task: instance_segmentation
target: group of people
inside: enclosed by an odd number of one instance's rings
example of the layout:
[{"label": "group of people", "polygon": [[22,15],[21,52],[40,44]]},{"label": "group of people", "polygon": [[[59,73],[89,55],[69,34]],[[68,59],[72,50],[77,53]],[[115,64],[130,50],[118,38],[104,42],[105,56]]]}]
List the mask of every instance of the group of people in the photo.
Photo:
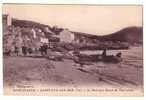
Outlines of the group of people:
[{"label": "group of people", "polygon": [[40,49],[41,55],[47,55],[48,46],[45,42],[44,44],[40,46]]},{"label": "group of people", "polygon": [[[26,56],[29,52],[30,55],[33,51],[32,48],[29,48],[25,46],[20,47],[22,48],[22,54]],[[14,53],[18,56],[20,52],[20,51],[19,47],[15,46],[14,51]]]},{"label": "group of people", "polygon": [[[14,51],[11,50],[9,49],[9,50],[6,50],[6,52],[4,53],[5,55],[10,56],[13,52],[16,56],[19,56],[20,53],[20,51],[22,51],[22,53],[25,56],[29,54],[29,55],[32,54],[34,52],[39,50],[36,50],[36,49],[34,50],[31,47],[27,47],[28,46],[22,45],[20,49],[18,46],[14,46]],[[45,56],[44,55],[47,55],[48,45],[46,43],[41,44],[41,46],[40,46],[39,51],[40,51],[41,55]],[[21,49],[21,50],[20,50]]]}]

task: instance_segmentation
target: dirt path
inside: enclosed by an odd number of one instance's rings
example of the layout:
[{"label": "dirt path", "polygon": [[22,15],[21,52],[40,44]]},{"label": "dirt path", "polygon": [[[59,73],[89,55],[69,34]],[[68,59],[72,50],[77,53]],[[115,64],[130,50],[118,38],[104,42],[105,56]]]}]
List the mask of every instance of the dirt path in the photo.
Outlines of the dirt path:
[{"label": "dirt path", "polygon": [[[102,70],[105,69],[104,71],[100,71],[98,67],[96,65],[88,66],[84,66],[83,68],[77,65],[71,60],[64,59],[63,61],[51,61],[44,58],[40,58],[22,57],[11,57],[7,58],[4,58],[4,85],[7,86],[12,86],[18,84],[33,84],[35,83],[43,85],[54,86],[61,86],[80,87],[93,86],[97,87],[102,86],[119,86],[128,84],[135,85],[137,84],[132,82],[132,81],[117,77],[117,75],[113,76],[109,74],[106,74],[106,72],[107,68],[102,68]],[[112,70],[114,72],[115,70],[115,72],[119,70],[119,68],[116,69],[115,67],[110,67],[109,66],[108,71]],[[122,76],[122,73],[119,73],[120,77]]]}]

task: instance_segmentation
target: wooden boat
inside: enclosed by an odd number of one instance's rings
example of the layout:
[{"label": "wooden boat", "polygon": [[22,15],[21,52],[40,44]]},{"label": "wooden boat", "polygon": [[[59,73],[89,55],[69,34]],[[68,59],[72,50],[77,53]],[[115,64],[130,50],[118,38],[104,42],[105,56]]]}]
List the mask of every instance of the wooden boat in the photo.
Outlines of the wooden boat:
[{"label": "wooden boat", "polygon": [[79,58],[74,61],[79,63],[82,62],[82,63],[89,62],[98,62],[101,61],[99,62],[112,63],[118,63],[122,61],[122,58],[117,56],[111,55],[104,56],[100,55],[92,55],[78,54],[80,55],[75,55]]}]

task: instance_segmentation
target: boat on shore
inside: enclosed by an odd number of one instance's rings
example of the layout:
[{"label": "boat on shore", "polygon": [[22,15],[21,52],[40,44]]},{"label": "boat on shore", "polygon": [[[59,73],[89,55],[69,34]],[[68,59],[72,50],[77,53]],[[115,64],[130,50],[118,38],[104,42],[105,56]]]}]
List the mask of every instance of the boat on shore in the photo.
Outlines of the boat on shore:
[{"label": "boat on shore", "polygon": [[74,55],[78,58],[74,59],[74,61],[79,63],[82,62],[99,62],[112,63],[118,63],[122,61],[121,54],[122,53],[118,53],[115,55],[107,55],[103,56],[102,54],[94,54],[90,55],[84,54],[78,54]]}]

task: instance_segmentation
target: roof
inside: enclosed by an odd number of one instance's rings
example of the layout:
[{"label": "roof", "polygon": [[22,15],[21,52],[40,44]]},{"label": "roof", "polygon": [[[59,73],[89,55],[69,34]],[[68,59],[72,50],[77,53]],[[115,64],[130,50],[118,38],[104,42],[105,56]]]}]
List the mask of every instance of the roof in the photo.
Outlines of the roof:
[{"label": "roof", "polygon": [[76,35],[80,35],[91,38],[97,38],[97,35],[90,34],[88,33],[78,32],[70,31]]}]

